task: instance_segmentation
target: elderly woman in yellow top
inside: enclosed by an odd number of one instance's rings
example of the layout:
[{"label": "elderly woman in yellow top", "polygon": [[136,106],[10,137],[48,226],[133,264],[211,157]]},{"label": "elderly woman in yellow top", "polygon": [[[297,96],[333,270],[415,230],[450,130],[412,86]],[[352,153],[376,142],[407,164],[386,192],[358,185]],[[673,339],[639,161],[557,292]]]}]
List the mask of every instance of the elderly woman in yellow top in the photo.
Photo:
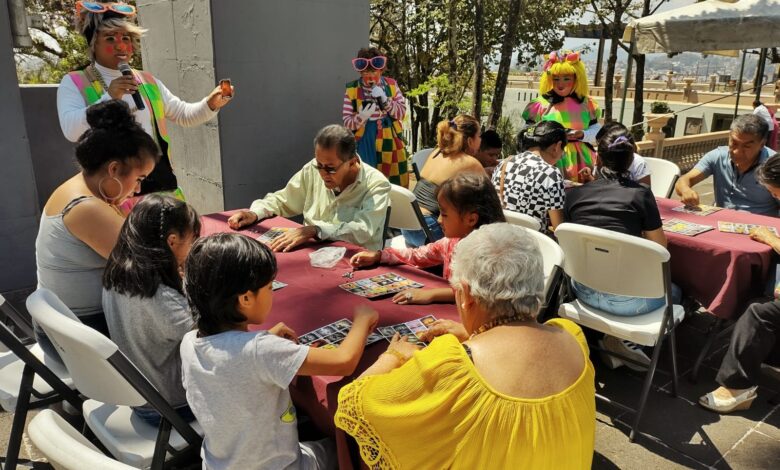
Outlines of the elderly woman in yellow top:
[{"label": "elderly woman in yellow top", "polygon": [[335,423],[357,440],[363,460],[372,468],[389,469],[531,469],[590,468],[595,435],[595,397],[594,374],[584,334],[574,323],[556,318],[541,325],[534,320],[540,305],[543,286],[542,260],[538,245],[524,229],[503,223],[482,226],[460,242],[453,258],[451,279],[462,324],[442,319],[433,324],[428,338],[430,345],[420,351],[400,337],[394,338],[387,350],[363,375],[340,391]]}]

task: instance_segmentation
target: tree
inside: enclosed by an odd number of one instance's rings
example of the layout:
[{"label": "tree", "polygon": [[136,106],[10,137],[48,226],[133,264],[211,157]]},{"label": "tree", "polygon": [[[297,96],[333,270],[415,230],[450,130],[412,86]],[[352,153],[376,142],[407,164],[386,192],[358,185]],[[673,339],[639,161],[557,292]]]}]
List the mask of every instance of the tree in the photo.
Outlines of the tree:
[{"label": "tree", "polygon": [[[82,68],[90,63],[87,44],[83,37],[75,28],[75,2],[71,0],[26,0],[28,14],[40,15],[40,28],[30,28],[30,33],[33,40],[33,47],[14,50],[17,67],[17,75],[20,83],[58,83],[64,75],[71,71]],[[141,68],[141,53],[137,50],[131,62],[132,67]],[[134,4],[136,0],[127,0],[126,3]]]},{"label": "tree", "polygon": [[481,116],[483,92],[484,57],[485,53],[484,46],[484,15],[483,0],[475,0],[474,20],[475,24],[474,32],[475,36],[474,45],[474,65],[475,75],[472,105],[472,115],[479,121],[481,121]]},{"label": "tree", "polygon": [[523,4],[522,0],[510,0],[507,11],[506,28],[506,32],[501,47],[501,53],[498,71],[496,78],[496,86],[492,103],[491,110],[488,120],[488,127],[497,127],[502,114],[505,91],[507,85],[513,52],[516,40],[519,19]]}]

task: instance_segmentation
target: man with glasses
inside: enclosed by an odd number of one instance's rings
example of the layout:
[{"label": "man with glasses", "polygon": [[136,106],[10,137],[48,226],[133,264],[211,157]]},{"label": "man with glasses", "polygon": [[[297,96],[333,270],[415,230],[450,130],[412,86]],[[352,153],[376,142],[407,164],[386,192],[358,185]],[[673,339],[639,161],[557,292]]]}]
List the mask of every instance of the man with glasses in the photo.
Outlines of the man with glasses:
[{"label": "man with glasses", "polygon": [[329,125],[319,131],[314,140],[315,154],[314,159],[308,163],[290,179],[285,188],[254,201],[248,211],[239,211],[229,218],[228,223],[232,229],[238,229],[275,215],[289,217],[303,214],[304,226],[287,232],[272,241],[270,247],[275,251],[288,251],[310,240],[341,240],[373,250],[382,249],[384,223],[389,200],[390,184],[385,176],[376,169],[361,162],[356,152],[356,144],[353,134],[345,127],[338,125]]},{"label": "man with glasses", "polygon": [[360,78],[346,84],[342,113],[344,125],[354,133],[358,148],[357,152],[362,160],[369,165],[378,169],[387,176],[391,183],[408,187],[410,167],[407,163],[407,155],[402,135],[402,121],[406,112],[406,102],[395,80],[382,76],[387,64],[387,58],[375,47],[361,48],[352,62],[353,68],[360,74]]}]

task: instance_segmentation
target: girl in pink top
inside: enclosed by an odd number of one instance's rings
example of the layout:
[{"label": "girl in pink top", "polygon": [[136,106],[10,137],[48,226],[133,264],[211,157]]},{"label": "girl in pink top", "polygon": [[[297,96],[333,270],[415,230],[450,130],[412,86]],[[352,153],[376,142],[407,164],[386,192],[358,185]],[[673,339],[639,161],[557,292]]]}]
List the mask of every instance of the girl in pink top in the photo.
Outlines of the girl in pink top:
[{"label": "girl in pink top", "polygon": [[[462,173],[447,180],[440,185],[437,194],[440,211],[438,221],[446,237],[418,248],[387,248],[377,251],[365,251],[355,254],[350,261],[353,267],[358,268],[372,266],[379,264],[406,264],[421,268],[443,265],[443,272],[445,279],[449,279],[451,273],[450,264],[454,250],[460,240],[482,225],[505,221],[497,194],[489,178],[483,173]],[[435,289],[409,289],[399,293],[393,298],[393,302],[400,304],[427,304],[435,302],[453,303],[455,298],[451,288],[437,288]]]}]

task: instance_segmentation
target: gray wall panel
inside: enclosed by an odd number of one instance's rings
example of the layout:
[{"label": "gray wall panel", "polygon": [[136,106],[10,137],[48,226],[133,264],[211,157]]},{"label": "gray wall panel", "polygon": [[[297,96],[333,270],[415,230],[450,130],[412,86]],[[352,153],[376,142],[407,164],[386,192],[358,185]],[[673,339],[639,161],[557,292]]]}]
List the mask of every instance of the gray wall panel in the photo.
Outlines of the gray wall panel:
[{"label": "gray wall panel", "polygon": [[0,129],[2,133],[0,140],[0,159],[2,163],[0,174],[0,292],[25,288],[36,284],[34,253],[34,243],[37,230],[38,207],[35,183],[19,88],[17,84],[15,65],[13,57],[10,27],[7,7],[4,3],[0,5],[0,104]]},{"label": "gray wall panel", "polygon": [[341,110],[345,83],[356,78],[350,62],[357,50],[368,43],[369,5],[368,0],[235,0],[228,3],[212,0],[212,16],[216,78],[231,78],[236,89],[236,99],[220,113],[220,137],[225,209],[248,207],[252,200],[283,186],[292,174],[313,156],[312,140],[317,130],[327,124],[341,123]]},{"label": "gray wall panel", "polygon": [[25,119],[26,131],[29,138],[30,151],[34,168],[39,207],[42,209],[52,192],[61,184],[79,171],[78,167],[75,161],[75,144],[68,141],[64,136],[60,128],[56,102],[57,85],[22,85],[20,89]]}]

